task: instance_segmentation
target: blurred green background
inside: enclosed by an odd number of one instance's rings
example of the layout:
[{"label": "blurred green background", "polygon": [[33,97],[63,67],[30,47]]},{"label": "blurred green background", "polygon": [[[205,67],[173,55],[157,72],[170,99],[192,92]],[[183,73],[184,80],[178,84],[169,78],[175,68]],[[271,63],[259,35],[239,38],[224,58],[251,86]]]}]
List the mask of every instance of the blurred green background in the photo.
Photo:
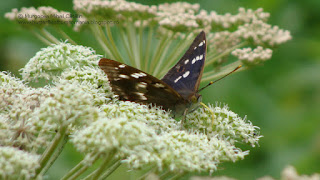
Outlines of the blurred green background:
[{"label": "blurred green background", "polygon": [[[198,1],[187,1],[191,3],[199,3],[202,9],[210,11],[214,10],[221,14],[226,12],[235,13],[239,7],[255,9],[262,7],[267,12],[271,12],[270,24],[277,25],[281,28],[290,30],[293,37],[291,41],[282,45],[274,51],[272,59],[261,66],[235,74],[207,89],[203,93],[205,103],[221,102],[228,104],[231,110],[243,117],[247,115],[248,119],[261,128],[261,133],[264,137],[260,141],[260,146],[255,148],[243,146],[250,150],[250,155],[243,160],[235,163],[225,163],[220,166],[220,170],[214,175],[225,175],[241,179],[254,179],[268,174],[278,179],[282,170],[288,165],[293,165],[299,173],[304,174],[320,173],[320,51],[320,0],[314,0],[230,0],[200,0]],[[18,76],[18,72],[35,53],[45,46],[28,31],[11,22],[4,18],[4,12],[10,12],[12,8],[48,6],[61,10],[72,12],[72,1],[50,0],[13,0],[11,1],[0,1],[1,12],[0,25],[0,71],[11,71]],[[56,179],[71,166],[77,163],[81,155],[75,152],[67,145],[67,150],[49,172],[51,179]],[[85,33],[73,33],[70,27],[64,29],[74,40],[80,44],[94,47],[95,42],[89,39],[90,36]],[[119,178],[118,174],[125,172],[128,178],[131,174],[121,167],[119,171],[113,175],[112,179]],[[158,4],[171,1],[141,1],[135,1],[144,4]],[[98,50],[99,55],[104,52]]]}]

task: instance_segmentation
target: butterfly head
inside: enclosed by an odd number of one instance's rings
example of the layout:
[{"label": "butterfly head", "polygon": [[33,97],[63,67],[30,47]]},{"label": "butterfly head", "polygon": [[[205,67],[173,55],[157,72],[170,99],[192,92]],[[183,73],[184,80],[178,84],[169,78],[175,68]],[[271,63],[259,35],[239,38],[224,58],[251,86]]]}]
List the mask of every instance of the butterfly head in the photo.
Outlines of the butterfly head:
[{"label": "butterfly head", "polygon": [[188,112],[192,112],[193,111],[199,107],[201,102],[202,102],[202,96],[200,94],[196,93],[197,94],[192,95],[190,99],[190,107],[188,108]]}]

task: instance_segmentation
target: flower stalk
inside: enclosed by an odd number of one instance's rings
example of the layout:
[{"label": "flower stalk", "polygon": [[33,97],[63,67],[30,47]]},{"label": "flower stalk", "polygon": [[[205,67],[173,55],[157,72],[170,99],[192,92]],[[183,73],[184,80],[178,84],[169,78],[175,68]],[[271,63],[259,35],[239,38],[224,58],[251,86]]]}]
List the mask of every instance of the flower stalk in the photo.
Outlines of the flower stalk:
[{"label": "flower stalk", "polygon": [[39,162],[40,166],[36,171],[36,178],[39,174],[43,174],[46,170],[45,168],[52,158],[55,159],[53,155],[56,150],[59,149],[58,146],[65,137],[66,136],[66,132],[67,128],[62,126],[61,126],[60,130],[57,133],[51,144],[45,151],[42,155]]}]

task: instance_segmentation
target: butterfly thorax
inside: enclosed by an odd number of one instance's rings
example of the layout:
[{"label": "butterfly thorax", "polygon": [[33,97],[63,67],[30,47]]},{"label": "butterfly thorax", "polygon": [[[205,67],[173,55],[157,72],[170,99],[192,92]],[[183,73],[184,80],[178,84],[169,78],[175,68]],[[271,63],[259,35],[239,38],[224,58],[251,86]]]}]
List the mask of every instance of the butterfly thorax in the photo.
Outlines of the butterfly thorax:
[{"label": "butterfly thorax", "polygon": [[172,110],[172,113],[174,117],[179,117],[184,115],[185,111],[186,110],[187,110],[186,114],[194,111],[195,110],[200,106],[200,102],[202,101],[202,96],[199,94],[193,94],[192,96],[188,98],[190,100],[186,103],[177,104],[174,110]]}]

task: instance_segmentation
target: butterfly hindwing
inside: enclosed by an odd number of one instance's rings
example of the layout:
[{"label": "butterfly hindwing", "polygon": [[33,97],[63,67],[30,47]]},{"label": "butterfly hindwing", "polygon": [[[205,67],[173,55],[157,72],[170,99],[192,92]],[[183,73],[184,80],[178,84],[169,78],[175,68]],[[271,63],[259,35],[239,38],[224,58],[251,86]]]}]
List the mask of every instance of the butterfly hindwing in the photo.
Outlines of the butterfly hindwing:
[{"label": "butterfly hindwing", "polygon": [[114,93],[118,95],[120,100],[130,101],[148,105],[149,104],[153,104],[159,106],[161,106],[165,109],[169,109],[174,110],[176,104],[185,103],[185,100],[172,88],[162,81],[142,71],[128,65],[126,65],[116,61],[103,58],[99,62],[99,66],[107,75]]},{"label": "butterfly hindwing", "polygon": [[205,59],[206,51],[206,42],[205,33],[202,31],[195,39],[189,48],[184,55],[175,66],[172,67],[168,72],[162,79],[162,80],[176,91],[183,97],[187,99],[192,95],[196,93],[199,87],[201,78],[203,71]]}]

